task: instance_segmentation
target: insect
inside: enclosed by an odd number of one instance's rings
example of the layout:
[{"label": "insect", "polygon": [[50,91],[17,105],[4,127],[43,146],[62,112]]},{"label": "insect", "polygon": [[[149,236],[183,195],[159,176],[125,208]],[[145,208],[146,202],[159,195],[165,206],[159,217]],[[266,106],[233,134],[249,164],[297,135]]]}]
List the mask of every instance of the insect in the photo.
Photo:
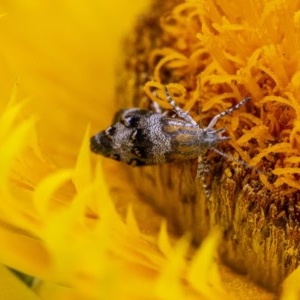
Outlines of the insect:
[{"label": "insect", "polygon": [[222,112],[213,117],[207,127],[201,128],[191,116],[180,108],[172,98],[166,86],[165,87],[165,95],[169,103],[174,110],[175,116],[169,116],[165,113],[133,108],[119,111],[116,115],[112,125],[105,130],[91,137],[90,143],[91,151],[116,160],[121,161],[133,166],[138,166],[153,165],[198,158],[197,178],[201,178],[206,196],[209,197],[209,192],[205,183],[204,176],[209,172],[205,158],[207,151],[212,150],[224,157],[239,163],[249,168],[255,168],[250,166],[245,162],[234,158],[219,150],[215,147],[220,143],[229,140],[230,137],[221,135],[226,131],[225,128],[217,129],[213,128],[219,119],[231,113],[247,103],[251,97],[247,97],[237,104],[229,109]]}]

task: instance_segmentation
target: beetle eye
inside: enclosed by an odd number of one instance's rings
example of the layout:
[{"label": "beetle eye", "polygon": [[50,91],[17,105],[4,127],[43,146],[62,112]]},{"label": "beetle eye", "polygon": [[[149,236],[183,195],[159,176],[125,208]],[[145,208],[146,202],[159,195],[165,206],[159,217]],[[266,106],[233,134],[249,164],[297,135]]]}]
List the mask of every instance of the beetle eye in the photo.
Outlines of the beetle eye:
[{"label": "beetle eye", "polygon": [[137,127],[139,123],[141,118],[137,115],[138,116],[129,116],[123,117],[121,121],[125,126],[126,127],[131,128],[135,128]]},{"label": "beetle eye", "polygon": [[105,132],[108,136],[112,136],[116,133],[116,129],[117,130],[115,126],[112,126],[108,127],[105,131]]}]

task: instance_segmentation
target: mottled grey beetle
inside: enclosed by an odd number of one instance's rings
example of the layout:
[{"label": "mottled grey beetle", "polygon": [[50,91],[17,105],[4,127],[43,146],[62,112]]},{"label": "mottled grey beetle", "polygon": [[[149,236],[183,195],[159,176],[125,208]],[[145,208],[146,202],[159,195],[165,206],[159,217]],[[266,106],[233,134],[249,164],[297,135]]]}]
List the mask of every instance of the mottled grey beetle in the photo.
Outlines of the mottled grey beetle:
[{"label": "mottled grey beetle", "polygon": [[228,159],[235,161],[249,168],[253,168],[243,161],[231,157],[215,148],[219,143],[231,139],[227,136],[222,136],[226,128],[214,129],[215,125],[220,118],[229,114],[238,109],[250,100],[248,96],[231,108],[220,113],[211,120],[207,127],[201,128],[188,113],[183,111],[174,101],[170,95],[166,86],[165,89],[165,94],[175,113],[175,116],[171,117],[164,113],[134,108],[119,111],[116,115],[113,124],[105,130],[91,137],[91,150],[95,153],[135,166],[154,165],[189,159],[198,158],[198,167],[197,176],[202,178],[207,197],[210,196],[203,178],[207,170],[205,159],[206,152],[210,149],[223,156]]}]

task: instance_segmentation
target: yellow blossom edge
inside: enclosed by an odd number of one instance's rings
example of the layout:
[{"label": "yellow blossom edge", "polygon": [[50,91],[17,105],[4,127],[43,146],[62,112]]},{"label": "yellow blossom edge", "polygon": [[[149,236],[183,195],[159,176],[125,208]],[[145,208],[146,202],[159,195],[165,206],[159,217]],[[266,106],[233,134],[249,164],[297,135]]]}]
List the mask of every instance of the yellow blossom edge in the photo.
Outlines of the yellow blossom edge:
[{"label": "yellow blossom edge", "polygon": [[[172,293],[172,299],[197,299],[200,295],[205,299],[215,299],[216,295],[226,294],[222,288],[220,282],[213,279],[217,274],[215,262],[213,257],[216,250],[218,235],[212,235],[195,254],[195,259],[189,264],[186,260],[186,255],[189,244],[189,239],[184,238],[177,243],[175,248],[169,244],[165,226],[162,226],[160,242],[156,245],[140,232],[137,226],[133,212],[129,210],[127,218],[128,224],[123,223],[113,207],[103,175],[102,168],[98,165],[89,182],[85,181],[77,192],[68,208],[61,208],[56,213],[47,212],[47,205],[43,205],[43,209],[38,209],[42,214],[45,224],[41,229],[40,233],[52,258],[52,274],[57,274],[63,283],[72,287],[70,291],[91,297],[100,297],[99,290],[94,288],[94,282],[98,282],[98,286],[102,287],[101,292],[114,297],[128,295],[128,297],[141,297],[146,294],[158,299],[162,294],[166,296],[165,283],[171,281],[178,293]],[[69,172],[50,175],[41,182],[36,191],[38,198],[43,197],[51,202],[51,189],[53,193],[58,185],[70,176]],[[75,168],[82,164],[89,164],[90,157],[82,154],[86,152],[86,134],[78,157],[78,162]],[[138,288],[127,283],[127,278],[136,282],[147,279],[148,287],[142,286]],[[112,281],[113,285],[119,287],[116,291],[105,285],[107,278]],[[95,219],[90,219],[87,209],[95,212]],[[186,271],[189,284],[182,284]],[[194,274],[201,274],[202,281],[201,286],[197,285],[199,277]],[[157,247],[162,247],[166,256]],[[217,286],[210,287],[212,281]],[[68,294],[68,290],[63,290],[63,294]],[[46,192],[42,195],[44,185]],[[136,277],[135,270],[139,270]],[[93,204],[98,203],[96,208]],[[206,260],[211,256],[210,260]]]}]

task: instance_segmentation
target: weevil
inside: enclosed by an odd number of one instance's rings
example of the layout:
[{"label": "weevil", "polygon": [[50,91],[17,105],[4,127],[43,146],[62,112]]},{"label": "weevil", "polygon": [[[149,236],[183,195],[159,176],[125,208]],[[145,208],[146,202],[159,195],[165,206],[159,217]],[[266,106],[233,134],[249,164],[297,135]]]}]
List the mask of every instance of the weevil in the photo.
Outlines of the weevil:
[{"label": "weevil", "polygon": [[112,125],[105,130],[91,137],[90,143],[91,151],[116,160],[121,161],[133,166],[141,166],[162,164],[172,162],[198,158],[197,178],[201,178],[205,192],[207,197],[209,197],[209,192],[205,183],[204,176],[208,172],[207,163],[205,159],[207,151],[212,150],[228,159],[232,160],[249,168],[255,169],[242,160],[236,159],[217,149],[218,144],[230,139],[230,137],[221,135],[226,131],[225,128],[217,129],[214,128],[219,119],[231,113],[247,103],[251,98],[247,97],[229,109],[222,112],[214,116],[206,127],[201,128],[188,112],[183,111],[175,102],[171,96],[165,85],[165,95],[174,112],[174,116],[169,116],[165,113],[136,108],[132,108],[119,111],[116,115]]}]

